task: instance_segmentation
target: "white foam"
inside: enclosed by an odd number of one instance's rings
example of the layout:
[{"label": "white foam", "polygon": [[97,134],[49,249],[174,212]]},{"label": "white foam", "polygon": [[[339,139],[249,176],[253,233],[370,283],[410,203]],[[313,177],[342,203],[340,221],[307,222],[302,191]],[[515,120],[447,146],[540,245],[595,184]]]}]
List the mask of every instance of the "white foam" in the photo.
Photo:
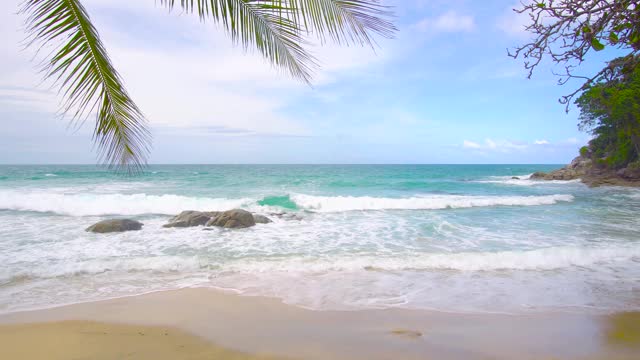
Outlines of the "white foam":
[{"label": "white foam", "polygon": [[335,197],[315,196],[299,194],[292,196],[293,201],[301,208],[318,212],[334,212],[363,210],[424,209],[464,208],[498,206],[524,206],[551,205],[560,202],[569,202],[574,200],[572,195],[561,194],[541,196],[469,196],[447,195],[438,195],[404,198],[391,198],[340,196]]},{"label": "white foam", "polygon": [[45,174],[45,177],[57,177],[57,175],[49,173]]},{"label": "white foam", "polygon": [[115,214],[122,215],[163,214],[174,215],[184,210],[192,210],[207,211],[226,210],[242,206],[251,202],[250,199],[205,198],[189,197],[174,195],[157,195],[135,194],[130,195],[118,194],[66,194],[39,192],[16,191],[10,190],[8,191],[0,191],[0,209],[5,209],[23,211],[50,212],[75,216],[85,216]]},{"label": "white foam", "polygon": [[[564,185],[580,183],[581,181],[580,179],[568,180],[535,180],[530,178],[532,174],[526,174],[528,175],[514,176],[493,176],[486,180],[478,180],[473,182],[479,183],[500,184],[508,185],[527,186],[547,185],[551,184],[556,185]],[[518,179],[514,179],[515,176]]]},{"label": "white foam", "polygon": [[[256,200],[247,198],[233,199],[224,198],[190,197],[176,195],[118,194],[91,194],[87,193],[75,194],[53,193],[41,191],[30,191],[8,190],[0,192],[0,209],[24,211],[49,212],[75,216],[90,216],[116,214],[121,215],[161,214],[174,215],[184,210],[217,211],[241,207],[256,206]],[[292,200],[302,209],[318,212],[337,212],[361,210],[428,209],[463,208],[497,206],[522,206],[551,205],[561,201],[568,202],[573,201],[573,196],[563,194],[540,196],[473,196],[439,195],[404,198],[389,198],[340,196],[330,197],[299,194],[292,196]]]},{"label": "white foam", "polygon": [[408,257],[399,256],[387,257],[378,256],[374,257],[365,256],[334,258],[329,261],[314,259],[294,258],[284,261],[276,261],[250,262],[242,261],[226,265],[223,269],[246,273],[268,273],[272,272],[305,273],[318,273],[366,270],[377,271],[431,270],[485,271],[504,270],[551,270],[579,266],[585,267],[600,263],[610,263],[630,260],[640,257],[640,247],[626,247],[598,248],[558,247],[523,251],[478,252],[419,254]]}]

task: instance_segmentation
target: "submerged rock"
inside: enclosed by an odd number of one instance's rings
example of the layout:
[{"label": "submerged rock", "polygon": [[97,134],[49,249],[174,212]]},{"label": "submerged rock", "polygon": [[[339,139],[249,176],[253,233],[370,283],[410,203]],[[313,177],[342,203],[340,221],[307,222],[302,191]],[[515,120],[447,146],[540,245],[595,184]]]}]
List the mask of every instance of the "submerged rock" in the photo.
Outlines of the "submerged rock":
[{"label": "submerged rock", "polygon": [[239,209],[232,209],[234,210],[225,211],[220,213],[216,216],[211,218],[204,226],[214,226],[228,228],[245,228],[253,226],[256,224],[254,217],[251,213],[245,210]]},{"label": "submerged rock", "polygon": [[87,232],[102,233],[120,232],[140,230],[143,225],[142,223],[134,220],[126,219],[113,219],[111,220],[107,220],[101,221],[91,226],[86,229]]},{"label": "submerged rock", "polygon": [[170,219],[168,224],[162,226],[166,228],[181,227],[189,227],[200,226],[204,225],[213,217],[217,216],[220,212],[211,212],[189,211],[184,211],[179,214],[171,219]]}]

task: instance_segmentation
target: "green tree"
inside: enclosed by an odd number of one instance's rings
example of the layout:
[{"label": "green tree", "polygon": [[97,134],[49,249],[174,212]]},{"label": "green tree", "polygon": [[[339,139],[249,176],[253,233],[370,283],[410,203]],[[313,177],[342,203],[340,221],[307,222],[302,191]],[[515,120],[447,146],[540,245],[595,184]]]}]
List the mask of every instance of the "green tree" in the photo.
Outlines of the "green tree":
[{"label": "green tree", "polygon": [[[579,127],[592,133],[594,137],[590,144],[591,152],[598,158],[606,157],[608,165],[616,168],[623,167],[637,159],[640,154],[640,66],[623,58],[619,58],[612,61],[605,71],[587,87],[575,102],[580,110]],[[636,56],[635,62],[640,61]]]},{"label": "green tree", "polygon": [[[101,162],[117,170],[140,171],[144,165],[150,149],[150,135],[146,118],[126,90],[86,10],[80,0],[26,0],[21,10],[25,14],[29,44],[47,48],[48,56],[44,63],[44,77],[54,79],[63,99],[62,113],[70,115],[74,121],[82,122],[95,114],[94,140],[97,144]],[[171,9],[178,7],[188,13],[197,14],[201,21],[211,20],[222,25],[234,41],[245,48],[254,47],[270,62],[306,84],[311,82],[313,71],[319,66],[316,60],[306,49],[308,35],[313,35],[322,42],[331,41],[341,44],[374,45],[374,35],[391,38],[396,30],[390,19],[390,9],[373,0],[158,0],[159,5]],[[49,53],[49,46],[55,49]]]}]

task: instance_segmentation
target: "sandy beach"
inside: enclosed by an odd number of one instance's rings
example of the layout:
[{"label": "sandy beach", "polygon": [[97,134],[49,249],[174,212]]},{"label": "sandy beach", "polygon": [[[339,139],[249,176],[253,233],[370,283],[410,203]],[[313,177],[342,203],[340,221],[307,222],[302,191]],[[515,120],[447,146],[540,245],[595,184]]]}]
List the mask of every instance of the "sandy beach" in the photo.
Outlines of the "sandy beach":
[{"label": "sandy beach", "polygon": [[277,299],[240,296],[209,289],[185,289],[40,310],[0,315],[0,359],[67,359],[71,358],[94,359],[128,358],[147,359],[450,359],[637,359],[640,352],[640,313],[623,313],[604,316],[564,313],[547,313],[523,315],[489,314],[462,314],[396,309],[352,311],[312,311],[284,304]]}]

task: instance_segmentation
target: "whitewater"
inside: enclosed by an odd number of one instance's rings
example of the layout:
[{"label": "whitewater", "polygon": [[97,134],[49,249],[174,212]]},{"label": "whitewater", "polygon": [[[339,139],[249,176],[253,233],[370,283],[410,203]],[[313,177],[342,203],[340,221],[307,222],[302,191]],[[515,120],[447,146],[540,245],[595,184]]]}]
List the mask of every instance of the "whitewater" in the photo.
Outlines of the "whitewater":
[{"label": "whitewater", "polygon": [[[188,287],[211,287],[242,294],[272,296],[290,304],[316,310],[402,307],[462,312],[601,311],[639,310],[640,282],[640,190],[610,187],[591,189],[576,181],[530,181],[529,173],[551,170],[554,165],[154,165],[141,176],[126,177],[92,166],[0,166],[0,313],[47,307]],[[184,210],[216,211],[241,208],[270,217],[274,222],[240,230],[167,229],[162,227],[170,217]],[[90,234],[83,229],[102,219],[127,217],[144,223],[143,230],[116,234]]]}]

